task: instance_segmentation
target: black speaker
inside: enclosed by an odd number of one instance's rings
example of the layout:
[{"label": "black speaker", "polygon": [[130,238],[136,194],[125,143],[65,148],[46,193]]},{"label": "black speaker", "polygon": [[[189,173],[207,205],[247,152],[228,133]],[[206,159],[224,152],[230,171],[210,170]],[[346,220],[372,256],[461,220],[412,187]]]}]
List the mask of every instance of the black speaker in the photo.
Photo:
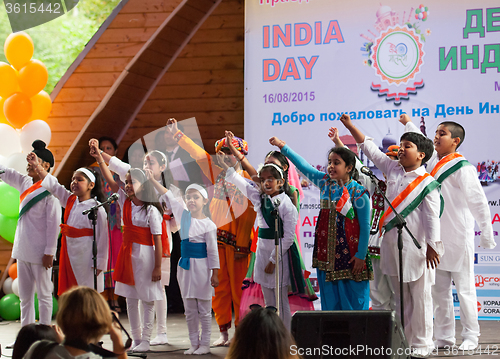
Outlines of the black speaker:
[{"label": "black speaker", "polygon": [[347,358],[409,358],[410,350],[395,311],[297,311],[292,318],[292,334],[296,342],[296,347],[291,347],[291,354],[298,354],[307,359],[342,357]]}]

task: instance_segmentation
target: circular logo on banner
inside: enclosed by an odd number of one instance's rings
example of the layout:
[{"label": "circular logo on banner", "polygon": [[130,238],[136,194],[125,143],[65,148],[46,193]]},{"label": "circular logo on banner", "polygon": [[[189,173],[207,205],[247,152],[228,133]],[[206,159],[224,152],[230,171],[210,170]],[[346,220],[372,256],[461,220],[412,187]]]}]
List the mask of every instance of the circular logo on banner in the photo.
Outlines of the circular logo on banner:
[{"label": "circular logo on banner", "polygon": [[423,46],[418,35],[413,30],[406,27],[395,26],[386,29],[375,41],[372,49],[372,53],[371,57],[373,61],[372,66],[381,80],[391,84],[399,85],[404,84],[413,79],[416,74],[420,72],[420,68],[423,63],[423,57],[424,55]]},{"label": "circular logo on banner", "polygon": [[478,300],[477,303],[478,312],[480,312],[482,307],[480,302]]}]

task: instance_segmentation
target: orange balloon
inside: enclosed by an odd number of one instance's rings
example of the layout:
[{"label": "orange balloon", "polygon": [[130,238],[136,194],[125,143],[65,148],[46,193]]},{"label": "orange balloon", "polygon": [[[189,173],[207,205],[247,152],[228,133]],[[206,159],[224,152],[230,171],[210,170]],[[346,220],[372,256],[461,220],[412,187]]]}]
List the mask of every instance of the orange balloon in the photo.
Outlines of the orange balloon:
[{"label": "orange balloon", "polygon": [[21,92],[25,93],[30,98],[42,91],[46,85],[48,80],[48,73],[47,69],[44,64],[40,61],[35,59],[36,60],[31,60],[23,67],[19,71],[19,75],[18,79]]},{"label": "orange balloon", "polygon": [[4,52],[7,59],[12,66],[18,70],[28,63],[32,57],[34,52],[34,46],[33,42],[31,38],[27,33],[23,32],[15,32],[17,33],[10,34],[5,41],[4,46]]},{"label": "orange balloon", "polygon": [[6,118],[4,114],[3,106],[5,101],[5,99],[0,97],[0,123],[4,123],[10,125]]},{"label": "orange balloon", "polygon": [[14,280],[16,279],[18,275],[17,270],[17,263],[14,263],[9,267],[8,272],[10,278],[11,276],[12,280]]},{"label": "orange balloon", "polygon": [[18,85],[18,81],[16,71],[8,64],[4,62],[0,62],[0,77],[1,81],[0,88],[0,97],[6,98],[10,96],[17,91]]},{"label": "orange balloon", "polygon": [[30,99],[25,93],[17,92],[5,100],[3,108],[5,116],[11,125],[15,128],[20,129],[27,123],[30,118],[32,114],[32,104]]},{"label": "orange balloon", "polygon": [[42,91],[37,94],[31,98],[32,106],[32,115],[29,121],[37,120],[46,120],[51,112],[52,106],[52,102],[50,96],[44,91]]}]

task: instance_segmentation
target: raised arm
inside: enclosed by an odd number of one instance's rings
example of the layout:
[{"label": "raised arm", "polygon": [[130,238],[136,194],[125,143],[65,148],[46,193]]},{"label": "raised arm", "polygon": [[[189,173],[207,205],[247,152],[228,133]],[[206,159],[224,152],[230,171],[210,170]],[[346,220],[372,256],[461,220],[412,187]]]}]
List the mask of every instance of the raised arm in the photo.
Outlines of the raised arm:
[{"label": "raised arm", "polygon": [[172,135],[174,139],[178,142],[179,146],[188,152],[191,157],[195,160],[207,178],[214,184],[217,177],[221,172],[223,170],[215,164],[212,160],[211,156],[202,148],[192,141],[189,137],[185,135],[182,131],[178,130],[177,124],[177,120],[171,117],[167,122],[166,128]]},{"label": "raised arm", "polygon": [[113,193],[117,193],[120,187],[119,186],[114,179],[112,174],[105,162],[103,155],[104,154],[109,157],[110,156],[99,150],[98,143],[94,142],[93,143],[91,139],[90,148],[90,155],[95,158],[98,164],[101,171],[102,175],[105,180],[109,185]]},{"label": "raised arm", "polygon": [[48,173],[45,167],[41,165],[39,159],[35,153],[33,152],[32,152],[27,155],[27,161],[35,170],[41,180],[43,180],[48,174]]},{"label": "raised arm", "polygon": [[232,140],[234,138],[234,134],[230,131],[225,131],[226,139],[226,143],[227,143],[230,150],[233,155],[241,164],[244,170],[248,173],[250,177],[253,181],[258,183],[259,181],[258,174],[254,167],[253,167],[245,156],[237,150],[235,146],[233,145]]},{"label": "raised arm", "polygon": [[365,135],[357,128],[355,127],[350,118],[348,114],[344,114],[339,118],[342,123],[355,139],[356,143],[363,143],[365,139]]},{"label": "raised arm", "polygon": [[302,174],[312,181],[315,186],[320,186],[320,181],[325,179],[326,173],[318,170],[310,164],[303,158],[292,150],[285,142],[281,140],[276,137],[272,137],[269,141],[271,145],[277,146],[281,151],[281,153],[287,157],[297,168]]},{"label": "raised arm", "polygon": [[340,140],[339,133],[338,129],[335,127],[331,127],[329,130],[328,136],[334,143],[336,147],[344,147],[344,145],[342,141]]},{"label": "raised arm", "polygon": [[226,170],[226,180],[231,183],[235,185],[242,193],[245,196],[252,202],[255,207],[260,207],[260,191],[254,187],[235,171],[234,168],[231,167]]}]

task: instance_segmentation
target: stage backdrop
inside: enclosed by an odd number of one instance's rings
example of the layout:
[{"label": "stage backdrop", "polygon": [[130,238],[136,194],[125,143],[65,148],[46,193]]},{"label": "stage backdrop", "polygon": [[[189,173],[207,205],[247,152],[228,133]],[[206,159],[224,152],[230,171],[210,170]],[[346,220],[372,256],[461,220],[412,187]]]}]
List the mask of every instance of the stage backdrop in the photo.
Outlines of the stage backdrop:
[{"label": "stage backdrop", "polygon": [[[321,167],[325,166],[327,150],[333,146],[327,135],[330,126],[338,127],[345,143],[355,150],[354,142],[338,120],[342,113],[348,113],[362,131],[375,138],[376,143],[385,150],[389,145],[398,143],[404,129],[398,120],[401,113],[407,113],[432,139],[438,123],[449,120],[461,123],[466,128],[466,139],[460,150],[472,164],[476,166],[490,204],[495,238],[499,242],[500,220],[500,183],[497,179],[499,155],[498,146],[500,119],[500,8],[497,0],[419,2],[387,0],[383,1],[353,0],[344,2],[327,0],[246,0],[245,99],[245,134],[249,144],[251,163],[262,163],[265,155],[271,148],[267,139],[277,135],[312,164]],[[500,318],[500,246],[493,250],[479,248],[479,232],[476,232],[476,280],[479,316],[483,318]],[[304,187],[305,196],[301,204],[302,232],[302,249],[305,261],[310,267],[315,222],[318,211],[318,189]]]}]

